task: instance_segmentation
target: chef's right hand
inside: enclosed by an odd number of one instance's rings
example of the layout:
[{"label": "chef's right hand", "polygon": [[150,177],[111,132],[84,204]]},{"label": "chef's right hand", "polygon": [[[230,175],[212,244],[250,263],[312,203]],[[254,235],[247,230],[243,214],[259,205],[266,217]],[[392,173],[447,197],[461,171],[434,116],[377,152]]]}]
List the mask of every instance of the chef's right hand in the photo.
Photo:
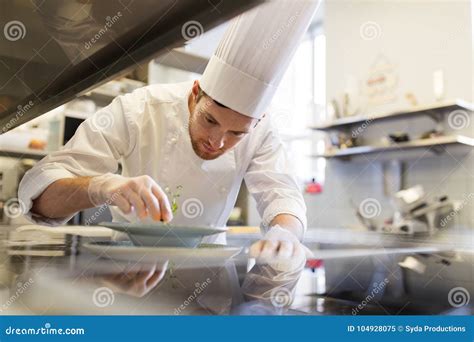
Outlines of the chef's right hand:
[{"label": "chef's right hand", "polygon": [[133,271],[125,271],[117,274],[107,275],[99,278],[100,282],[111,289],[112,291],[129,295],[140,298],[144,296],[154,289],[164,277],[168,266],[168,260],[164,264],[147,266],[138,265],[139,270]]},{"label": "chef's right hand", "polygon": [[133,209],[139,218],[143,219],[149,216],[154,220],[167,222],[171,221],[173,217],[169,201],[166,195],[159,185],[149,176],[145,175],[136,177],[125,177],[114,174],[108,173],[103,175],[91,178],[88,188],[89,198],[93,205],[98,206],[105,204],[117,206],[124,214],[129,214]]}]

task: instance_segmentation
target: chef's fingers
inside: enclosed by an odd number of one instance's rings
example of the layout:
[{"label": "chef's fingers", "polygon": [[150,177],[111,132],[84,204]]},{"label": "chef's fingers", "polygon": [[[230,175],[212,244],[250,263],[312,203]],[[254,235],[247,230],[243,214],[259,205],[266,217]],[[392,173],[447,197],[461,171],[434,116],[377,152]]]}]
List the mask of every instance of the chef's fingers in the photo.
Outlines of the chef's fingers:
[{"label": "chef's fingers", "polygon": [[295,246],[295,249],[294,249],[292,258],[295,259],[302,259],[306,260],[307,258],[307,254],[305,249],[303,245],[301,244],[297,245],[299,246]]},{"label": "chef's fingers", "polygon": [[146,283],[153,275],[154,274],[158,271],[156,267],[156,265],[154,265],[150,267],[149,270],[149,276],[145,279]]},{"label": "chef's fingers", "polygon": [[145,271],[140,272],[140,273],[136,278],[132,289],[135,296],[141,297],[145,295],[155,287],[162,278],[165,272],[155,270],[157,269],[155,264],[153,267]]},{"label": "chef's fingers", "polygon": [[125,196],[132,205],[133,206],[138,217],[141,219],[145,218],[147,216],[145,204],[139,195],[131,189],[129,189],[125,192]]},{"label": "chef's fingers", "polygon": [[127,282],[133,282],[136,277],[139,276],[140,272],[141,271],[129,271],[131,272],[124,273],[122,279],[123,280]]},{"label": "chef's fingers", "polygon": [[160,203],[160,209],[162,214],[162,218],[165,222],[169,222],[173,219],[173,215],[171,207],[169,200],[167,196],[159,186],[158,185],[155,189],[158,195],[157,197]]},{"label": "chef's fingers", "polygon": [[279,241],[264,240],[264,244],[261,252],[260,255],[261,258],[266,260],[270,260],[275,257],[276,254],[278,250],[279,245]]},{"label": "chef's fingers", "polygon": [[134,280],[137,283],[141,283],[146,284],[147,281],[152,277],[155,272],[156,268],[156,266],[153,266],[153,267],[145,271],[140,271],[137,275]]},{"label": "chef's fingers", "polygon": [[264,241],[260,240],[252,244],[249,250],[249,257],[254,258],[258,258],[260,255],[261,251],[263,247]]},{"label": "chef's fingers", "polygon": [[126,198],[121,195],[116,195],[110,198],[113,198],[112,204],[116,206],[125,214],[126,214],[130,213],[131,209],[130,203],[129,202]]},{"label": "chef's fingers", "polygon": [[154,288],[164,277],[166,273],[168,266],[169,262],[168,260],[162,264],[159,268],[157,266],[157,270],[156,270],[154,275],[148,280],[146,285],[150,288]]},{"label": "chef's fingers", "polygon": [[169,201],[166,195],[161,188],[157,185],[153,185],[152,187],[152,191],[155,196],[158,200],[160,204],[161,219],[165,222],[170,222],[173,218],[173,216]]},{"label": "chef's fingers", "polygon": [[165,271],[155,271],[155,273],[147,280],[146,284],[147,288],[151,290],[152,289],[162,280],[165,274]]},{"label": "chef's fingers", "polygon": [[148,213],[149,213],[153,220],[158,221],[161,219],[160,205],[158,201],[155,196],[151,193],[151,190],[147,189],[141,191],[141,197],[144,201],[146,205]]},{"label": "chef's fingers", "polygon": [[280,241],[280,245],[278,250],[277,257],[280,258],[287,259],[292,257],[295,248],[295,244],[291,242],[287,241]]}]

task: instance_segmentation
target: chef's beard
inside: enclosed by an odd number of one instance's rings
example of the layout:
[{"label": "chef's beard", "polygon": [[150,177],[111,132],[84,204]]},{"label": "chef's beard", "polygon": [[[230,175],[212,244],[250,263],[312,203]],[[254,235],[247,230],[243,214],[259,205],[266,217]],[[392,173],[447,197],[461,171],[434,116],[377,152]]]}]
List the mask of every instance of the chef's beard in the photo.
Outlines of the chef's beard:
[{"label": "chef's beard", "polygon": [[191,141],[193,149],[196,155],[200,158],[204,160],[213,160],[221,156],[224,152],[220,152],[220,151],[214,154],[210,154],[200,149],[202,142],[196,142],[191,139]]},{"label": "chef's beard", "polygon": [[200,158],[204,160],[213,160],[219,157],[227,151],[223,150],[219,150],[218,152],[210,154],[204,150],[203,151],[202,145],[204,141],[204,140],[196,138],[194,134],[193,133],[192,126],[193,124],[191,119],[188,126],[188,130],[190,137],[192,147],[196,155]]}]

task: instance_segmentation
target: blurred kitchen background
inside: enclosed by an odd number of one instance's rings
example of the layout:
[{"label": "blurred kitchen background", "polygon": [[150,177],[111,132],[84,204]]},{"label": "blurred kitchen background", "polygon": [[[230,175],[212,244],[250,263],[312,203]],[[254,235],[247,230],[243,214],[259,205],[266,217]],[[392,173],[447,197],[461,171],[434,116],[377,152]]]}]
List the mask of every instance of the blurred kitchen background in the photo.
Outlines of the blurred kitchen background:
[{"label": "blurred kitchen background", "polygon": [[[423,201],[443,199],[452,202],[456,213],[448,226],[473,228],[474,183],[472,179],[474,142],[472,118],[473,88],[473,7],[471,1],[406,1],[401,3],[378,1],[332,1],[322,3],[273,101],[272,115],[294,161],[295,170],[307,203],[309,228],[360,228],[368,225],[380,230],[398,209],[393,199],[396,192],[419,185],[423,187]],[[3,205],[19,206],[15,201],[17,188],[23,173],[46,154],[59,148],[68,141],[82,121],[118,96],[148,84],[177,82],[198,79],[227,25],[223,23],[212,30],[204,31],[202,26],[190,27],[183,46],[170,50],[149,62],[138,65],[132,72],[93,89],[69,102],[0,136],[0,197]],[[259,226],[260,220],[254,202],[243,186],[229,225]],[[78,214],[70,223],[90,223],[92,210]],[[2,215],[3,223],[22,223],[23,217],[14,215]],[[28,86],[18,77],[10,81],[20,90]],[[377,212],[359,215],[365,204]],[[2,54],[13,55],[22,51],[2,49]],[[7,96],[0,96],[0,106],[11,101]],[[102,217],[93,216],[96,221],[108,219],[105,210]],[[29,39],[34,39],[34,29],[29,29]],[[27,105],[16,112],[28,111]],[[42,53],[49,58],[46,48]]]},{"label": "blurred kitchen background", "polygon": [[[474,0],[440,1],[419,0],[393,1],[325,0],[321,5],[274,98],[271,114],[287,147],[307,205],[308,227],[306,245],[317,254],[307,264],[297,290],[294,307],[309,313],[359,314],[361,301],[370,297],[370,305],[363,305],[367,314],[429,313],[472,313],[472,306],[467,309],[473,289],[474,167]],[[82,2],[52,0],[0,2],[0,13],[18,13],[3,17],[0,25],[11,39],[0,39],[0,110],[0,218],[1,257],[24,257],[12,262],[14,275],[5,276],[6,264],[0,267],[0,283],[11,290],[5,297],[16,291],[16,280],[33,266],[35,257],[59,257],[45,263],[58,267],[51,273],[38,271],[34,287],[26,292],[39,301],[16,301],[22,310],[43,313],[78,313],[85,291],[77,289],[87,272],[108,272],[118,265],[84,253],[75,259],[80,243],[92,238],[111,237],[102,231],[77,227],[52,231],[40,226],[38,236],[30,230],[7,232],[28,223],[22,215],[22,205],[17,198],[18,185],[24,173],[45,155],[60,148],[70,139],[80,123],[118,96],[148,84],[198,80],[226,28],[227,19],[259,1],[180,1],[171,9],[167,8],[170,2],[149,0],[107,3],[103,16],[113,29],[107,35],[88,22],[88,14],[74,8],[74,4],[88,9]],[[229,220],[228,242],[232,246],[246,246],[259,238],[260,219],[254,202],[243,184],[234,210]],[[69,223],[73,225],[90,225],[111,219],[108,208],[80,212]],[[149,33],[127,52],[120,49],[136,37],[138,27]],[[70,37],[56,18],[69,18],[72,23]],[[43,302],[44,293],[60,296],[49,303]],[[96,305],[83,312],[102,312],[102,307]],[[84,19],[91,32],[82,32]],[[58,107],[54,105],[67,97],[69,101]],[[79,48],[73,42],[81,33]],[[454,300],[460,288],[461,303]],[[150,300],[152,314],[157,309]],[[27,97],[36,92],[41,98]],[[161,21],[161,14],[172,13]],[[114,38],[123,40],[114,46]],[[140,306],[137,312],[149,312]]]}]

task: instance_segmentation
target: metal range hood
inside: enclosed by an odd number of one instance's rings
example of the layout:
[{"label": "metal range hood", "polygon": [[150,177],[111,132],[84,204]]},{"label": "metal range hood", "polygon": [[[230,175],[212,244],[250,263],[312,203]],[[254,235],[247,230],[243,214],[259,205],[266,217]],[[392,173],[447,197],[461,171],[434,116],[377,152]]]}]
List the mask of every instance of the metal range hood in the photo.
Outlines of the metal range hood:
[{"label": "metal range hood", "polygon": [[172,48],[181,46],[189,39],[259,4],[264,0],[118,0],[111,1],[96,0],[0,0],[0,99],[0,135],[112,79],[125,74],[141,64],[155,57],[169,53]]}]

